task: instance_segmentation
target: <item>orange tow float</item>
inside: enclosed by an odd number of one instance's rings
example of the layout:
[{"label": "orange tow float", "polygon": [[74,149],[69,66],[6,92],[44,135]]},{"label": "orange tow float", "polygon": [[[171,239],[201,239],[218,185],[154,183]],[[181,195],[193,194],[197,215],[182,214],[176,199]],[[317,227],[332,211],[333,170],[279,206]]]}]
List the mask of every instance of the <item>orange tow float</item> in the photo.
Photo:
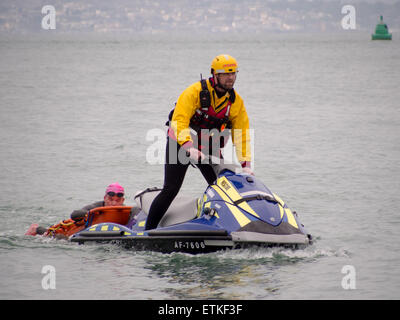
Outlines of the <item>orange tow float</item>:
[{"label": "orange tow float", "polygon": [[118,223],[116,224],[126,225],[128,222],[130,217],[132,206],[110,206],[108,207],[101,207],[95,208],[91,210],[80,220],[67,219],[60,222],[48,228],[44,235],[45,236],[60,238],[67,238],[76,233],[92,225],[107,222]]}]

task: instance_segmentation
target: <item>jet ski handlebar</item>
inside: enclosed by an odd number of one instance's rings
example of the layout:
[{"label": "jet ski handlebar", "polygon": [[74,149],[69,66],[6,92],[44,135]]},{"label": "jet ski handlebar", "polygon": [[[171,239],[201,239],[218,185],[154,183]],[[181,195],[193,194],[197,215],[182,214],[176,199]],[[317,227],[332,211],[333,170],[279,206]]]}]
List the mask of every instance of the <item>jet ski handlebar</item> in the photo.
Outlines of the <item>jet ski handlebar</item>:
[{"label": "jet ski handlebar", "polygon": [[278,202],[272,195],[264,194],[255,194],[257,195],[246,197],[244,197],[240,199],[235,201],[234,204],[237,205],[241,203],[246,201],[257,200],[266,200],[271,202],[278,203]]}]

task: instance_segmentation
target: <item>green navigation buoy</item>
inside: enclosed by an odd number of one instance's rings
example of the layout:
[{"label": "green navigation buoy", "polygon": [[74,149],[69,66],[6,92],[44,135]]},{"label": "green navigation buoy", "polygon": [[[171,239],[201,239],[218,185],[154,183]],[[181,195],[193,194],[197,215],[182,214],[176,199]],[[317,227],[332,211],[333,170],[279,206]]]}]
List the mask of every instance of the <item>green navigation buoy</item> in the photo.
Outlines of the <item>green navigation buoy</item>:
[{"label": "green navigation buoy", "polygon": [[393,34],[389,33],[388,27],[383,21],[383,16],[380,16],[380,22],[376,25],[375,32],[376,33],[372,34],[372,40],[392,40],[392,35]]}]

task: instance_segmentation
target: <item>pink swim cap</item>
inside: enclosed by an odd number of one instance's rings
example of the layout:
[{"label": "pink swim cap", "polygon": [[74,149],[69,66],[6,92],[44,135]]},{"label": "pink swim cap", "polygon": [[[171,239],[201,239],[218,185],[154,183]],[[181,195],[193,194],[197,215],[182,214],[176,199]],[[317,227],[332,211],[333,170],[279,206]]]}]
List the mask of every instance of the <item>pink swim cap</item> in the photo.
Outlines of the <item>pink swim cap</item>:
[{"label": "pink swim cap", "polygon": [[106,190],[106,195],[108,192],[123,193],[124,193],[124,188],[118,183],[113,183],[109,185]]},{"label": "pink swim cap", "polygon": [[33,223],[35,224],[31,224],[31,225],[25,234],[26,235],[30,235],[34,236],[37,235],[37,229],[39,226],[40,225]]}]

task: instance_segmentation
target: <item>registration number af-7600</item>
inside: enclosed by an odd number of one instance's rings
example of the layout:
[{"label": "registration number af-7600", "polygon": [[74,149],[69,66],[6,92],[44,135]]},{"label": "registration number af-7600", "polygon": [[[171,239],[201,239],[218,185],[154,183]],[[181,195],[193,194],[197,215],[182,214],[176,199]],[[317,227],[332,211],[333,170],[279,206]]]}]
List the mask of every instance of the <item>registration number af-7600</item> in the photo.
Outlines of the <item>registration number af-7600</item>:
[{"label": "registration number af-7600", "polygon": [[174,248],[177,249],[204,249],[205,247],[205,245],[203,241],[175,241]]}]

